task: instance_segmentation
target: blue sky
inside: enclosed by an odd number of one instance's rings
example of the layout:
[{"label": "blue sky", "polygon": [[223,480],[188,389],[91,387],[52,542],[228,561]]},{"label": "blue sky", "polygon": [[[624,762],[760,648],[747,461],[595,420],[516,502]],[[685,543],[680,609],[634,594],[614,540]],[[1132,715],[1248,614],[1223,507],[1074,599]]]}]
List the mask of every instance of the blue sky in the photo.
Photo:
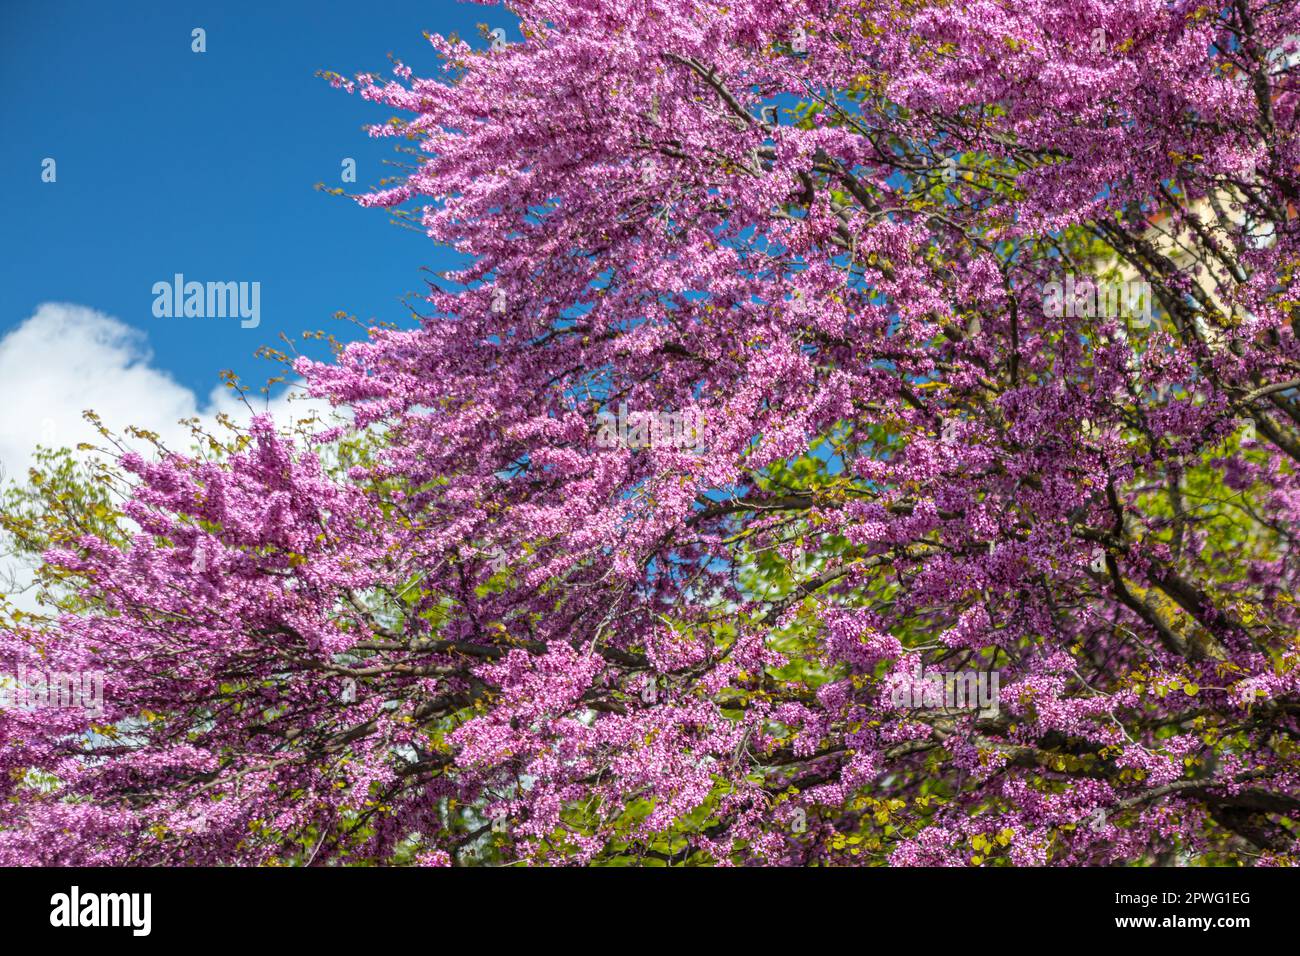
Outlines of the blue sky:
[{"label": "blue sky", "polygon": [[[121,364],[144,364],[205,401],[221,369],[234,369],[248,385],[259,386],[278,369],[252,353],[286,333],[325,328],[343,336],[348,327],[330,317],[337,311],[394,321],[406,319],[401,297],[424,289],[420,267],[447,268],[452,258],[422,235],[391,225],[385,214],[314,190],[318,181],[355,191],[393,172],[383,161],[397,159],[391,141],[370,141],[360,127],[390,114],[315,77],[317,70],[390,72],[389,52],[428,75],[437,65],[422,32],[459,33],[480,46],[476,23],[503,26],[517,39],[517,24],[504,9],[436,0],[371,4],[330,0],[106,3],[102,0],[4,0],[0,7],[0,180],[4,185],[0,240],[0,341],[36,313],[40,303],[70,303],[92,309],[137,330]],[[154,318],[152,285],[177,273],[189,280],[261,282],[261,325],[247,329],[231,318]],[[357,160],[357,185],[339,182],[344,157]],[[207,52],[191,52],[191,30],[206,29]],[[58,348],[31,351],[31,362],[59,362]],[[57,181],[41,182],[42,162],[56,160]]]}]

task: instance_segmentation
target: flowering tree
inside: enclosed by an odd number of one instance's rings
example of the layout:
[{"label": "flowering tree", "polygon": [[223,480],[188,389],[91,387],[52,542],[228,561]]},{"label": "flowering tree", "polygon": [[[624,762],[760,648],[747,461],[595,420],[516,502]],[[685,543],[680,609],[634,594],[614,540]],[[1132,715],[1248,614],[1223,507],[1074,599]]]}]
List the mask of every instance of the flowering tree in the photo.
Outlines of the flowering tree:
[{"label": "flowering tree", "polygon": [[[1300,711],[1294,533],[1300,502],[1300,347],[1290,290],[1300,251],[1300,24],[1290,3],[1238,0],[1215,6],[1160,0],[763,0],[517,0],[523,43],[431,37],[445,75],[333,81],[409,116],[372,132],[418,140],[425,157],[400,184],[361,201],[404,210],[473,264],[430,285],[429,313],[413,331],[377,330],[329,363],[297,362],[312,394],[348,409],[353,423],[312,440],[375,436],[376,451],[341,476],[263,417],[219,460],[121,455],[136,534],[126,546],[84,533],[46,555],[91,610],[13,625],[0,648],[11,661],[105,672],[104,714],[8,710],[0,862],[563,862],[988,864],[1297,861]],[[691,421],[683,442],[610,429],[622,409]]]}]

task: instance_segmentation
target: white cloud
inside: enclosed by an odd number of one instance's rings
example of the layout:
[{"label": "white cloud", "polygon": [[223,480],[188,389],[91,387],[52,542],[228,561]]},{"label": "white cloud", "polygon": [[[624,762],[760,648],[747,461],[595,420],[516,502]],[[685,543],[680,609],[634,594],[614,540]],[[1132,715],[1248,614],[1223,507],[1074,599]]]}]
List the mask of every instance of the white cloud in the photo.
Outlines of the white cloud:
[{"label": "white cloud", "polygon": [[[247,420],[248,409],[225,387],[218,383],[204,401],[153,364],[145,333],[101,312],[75,304],[45,303],[29,318],[0,339],[0,466],[9,479],[23,479],[37,445],[75,447],[79,442],[98,442],[94,428],[82,418],[82,410],[94,409],[109,428],[117,432],[132,424],[158,433],[168,447],[182,451],[189,449],[189,430],[177,424],[179,419],[197,416],[208,420],[221,411],[238,420]],[[270,410],[278,421],[306,413],[308,402],[289,402],[282,396],[272,400]]]},{"label": "white cloud", "polygon": [[[126,426],[137,426],[157,433],[168,448],[184,452],[192,446],[189,429],[178,424],[179,419],[197,417],[208,423],[223,411],[236,421],[247,421],[250,411],[233,393],[218,382],[204,401],[153,364],[145,333],[97,310],[73,304],[45,302],[24,322],[0,338],[0,471],[5,479],[24,481],[37,445],[74,448],[81,442],[104,444],[92,425],[81,417],[84,409],[93,409],[111,431],[119,435]],[[269,410],[279,425],[324,409],[321,403],[287,399],[287,392],[271,400]],[[11,559],[0,558],[0,572],[14,569]],[[261,395],[248,396],[255,409],[264,407]]]}]

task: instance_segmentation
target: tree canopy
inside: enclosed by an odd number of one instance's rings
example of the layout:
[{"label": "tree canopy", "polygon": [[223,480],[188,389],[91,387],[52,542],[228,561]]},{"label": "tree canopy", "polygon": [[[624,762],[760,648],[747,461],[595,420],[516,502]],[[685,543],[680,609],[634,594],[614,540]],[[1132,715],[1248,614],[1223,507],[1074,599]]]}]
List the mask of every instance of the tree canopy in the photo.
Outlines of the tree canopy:
[{"label": "tree canopy", "polygon": [[[514,0],[523,42],[430,36],[439,75],[331,76],[333,83],[404,115],[370,131],[418,144],[417,166],[359,202],[398,211],[470,264],[436,277],[416,328],[376,328],[329,360],[294,363],[310,394],[348,411],[348,424],[293,437],[262,415],[220,456],[116,454],[130,534],[92,526],[52,536],[46,564],[79,587],[81,607],[4,628],[0,655],[9,665],[104,673],[104,712],[0,710],[0,863],[717,863],[947,865],[1296,862],[1300,779],[1296,518],[1300,503],[1300,321],[1291,289],[1300,254],[1300,26],[1293,3],[1241,0],[1215,5],[1159,0],[690,0]],[[365,439],[367,452],[343,470],[322,462],[322,447]],[[933,674],[969,679],[962,699]]]}]

